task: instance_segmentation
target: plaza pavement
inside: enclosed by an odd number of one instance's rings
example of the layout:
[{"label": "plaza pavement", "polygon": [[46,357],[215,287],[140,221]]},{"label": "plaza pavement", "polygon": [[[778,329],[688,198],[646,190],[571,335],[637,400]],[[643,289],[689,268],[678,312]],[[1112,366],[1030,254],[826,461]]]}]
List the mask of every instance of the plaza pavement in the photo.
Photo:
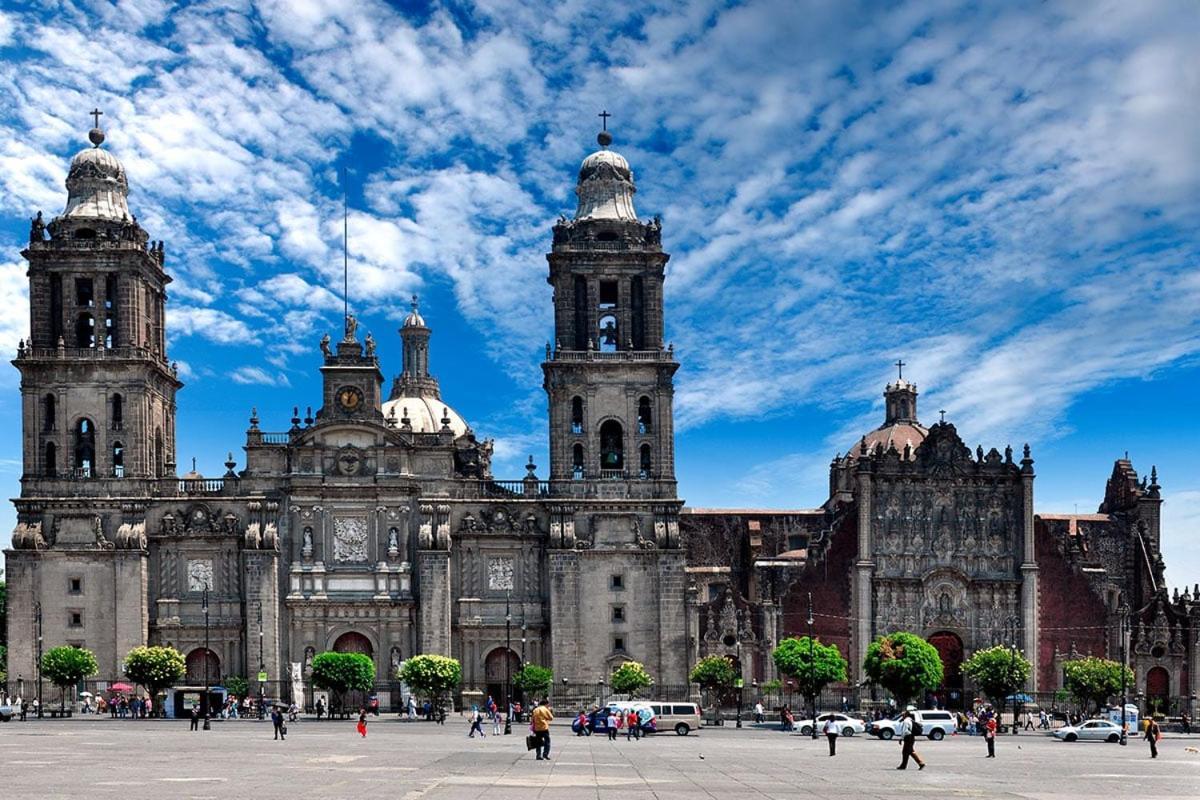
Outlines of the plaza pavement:
[{"label": "plaza pavement", "polygon": [[919,741],[918,750],[930,765],[923,771],[897,772],[900,747],[895,743],[860,737],[840,738],[837,758],[828,758],[826,742],[763,728],[716,728],[682,738],[670,733],[632,742],[573,736],[565,726],[555,726],[551,761],[539,762],[524,748],[524,726],[514,727],[513,735],[468,740],[466,720],[452,715],[445,726],[402,722],[392,717],[373,718],[365,741],[354,732],[354,721],[291,722],[287,742],[273,742],[270,723],[247,720],[213,721],[211,732],[189,732],[187,721],[128,721],[93,718],[0,723],[0,798],[120,798],[124,800],[191,798],[385,798],[399,800],[546,798],[614,800],[696,800],[700,798],[1067,798],[1200,797],[1200,755],[1184,748],[1200,746],[1200,737],[1164,739],[1158,760],[1151,760],[1144,740],[1131,741],[1129,747],[1099,743],[1060,743],[1038,733],[999,739],[996,760],[986,760],[983,739],[957,736],[941,742]]}]

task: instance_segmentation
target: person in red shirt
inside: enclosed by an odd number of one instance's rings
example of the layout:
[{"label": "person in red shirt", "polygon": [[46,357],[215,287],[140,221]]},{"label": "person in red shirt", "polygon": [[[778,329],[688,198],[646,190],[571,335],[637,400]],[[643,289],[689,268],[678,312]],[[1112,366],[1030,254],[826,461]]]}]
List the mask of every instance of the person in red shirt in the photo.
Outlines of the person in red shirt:
[{"label": "person in red shirt", "polygon": [[626,736],[627,742],[631,736],[635,739],[640,739],[640,724],[637,711],[631,709],[626,716],[625,722],[627,727]]},{"label": "person in red shirt", "polygon": [[998,729],[998,725],[995,714],[990,714],[985,725],[985,737],[988,753],[987,758],[995,758],[995,739]]}]

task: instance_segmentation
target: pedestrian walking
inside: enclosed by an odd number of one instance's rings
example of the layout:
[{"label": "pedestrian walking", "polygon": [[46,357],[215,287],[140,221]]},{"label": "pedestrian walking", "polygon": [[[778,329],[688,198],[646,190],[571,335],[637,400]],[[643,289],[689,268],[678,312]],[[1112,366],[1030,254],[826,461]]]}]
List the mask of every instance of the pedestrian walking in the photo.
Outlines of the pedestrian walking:
[{"label": "pedestrian walking", "polygon": [[280,706],[274,706],[271,713],[271,719],[276,740],[285,740],[286,736],[286,727],[282,710]]},{"label": "pedestrian walking", "polygon": [[1157,758],[1158,752],[1157,742],[1161,739],[1161,730],[1159,724],[1152,717],[1147,720],[1145,734],[1145,738],[1148,742],[1150,746],[1151,758]]},{"label": "pedestrian walking", "polygon": [[193,704],[190,711],[190,731],[197,731],[200,717],[198,704]]},{"label": "pedestrian walking", "polygon": [[919,770],[923,770],[926,764],[915,751],[915,737],[923,733],[920,724],[913,715],[913,709],[911,705],[904,713],[901,718],[897,733],[901,737],[902,755],[901,764],[895,769],[906,770],[910,758],[917,763]]},{"label": "pedestrian walking", "polygon": [[555,718],[547,700],[543,699],[531,714],[531,725],[534,734],[537,738],[537,760],[548,760],[550,756],[551,741],[550,736],[550,722]]},{"label": "pedestrian walking", "polygon": [[1024,730],[1030,730],[1034,729],[1034,725],[1031,712],[1030,713],[1027,709],[1024,713]]},{"label": "pedestrian walking", "polygon": [[609,739],[614,742],[617,736],[617,732],[620,725],[620,720],[615,710],[611,709],[607,712],[606,721],[606,727]]},{"label": "pedestrian walking", "polygon": [[626,716],[627,734],[627,742],[631,736],[635,740],[640,740],[641,729],[639,716],[636,710],[631,709]]},{"label": "pedestrian walking", "polygon": [[827,738],[829,747],[829,756],[836,756],[836,745],[839,732],[835,720],[831,714],[826,720],[824,726],[824,733]]},{"label": "pedestrian walking", "polygon": [[27,716],[29,709],[29,703],[22,698],[19,702],[19,707],[20,721],[23,722],[27,721]]},{"label": "pedestrian walking", "polygon": [[365,708],[360,708],[360,712],[356,728],[361,737],[365,738],[367,734],[367,712]]},{"label": "pedestrian walking", "polygon": [[984,730],[984,735],[987,746],[988,758],[995,758],[995,739],[998,728],[998,724],[995,716],[989,714],[985,723]]},{"label": "pedestrian walking", "polygon": [[493,735],[501,735],[501,726],[502,716],[499,709],[494,710],[492,715],[493,729]]},{"label": "pedestrian walking", "polygon": [[755,723],[762,723],[764,720],[764,707],[761,700],[754,705],[754,719]]},{"label": "pedestrian walking", "polygon": [[473,738],[476,732],[480,733],[480,738],[486,738],[482,726],[483,717],[478,707],[472,706],[470,718],[471,723],[468,738]]},{"label": "pedestrian walking", "polygon": [[1190,735],[1191,732],[1190,727],[1190,718],[1186,713],[1182,713],[1180,719],[1181,723],[1182,731],[1185,735]]}]

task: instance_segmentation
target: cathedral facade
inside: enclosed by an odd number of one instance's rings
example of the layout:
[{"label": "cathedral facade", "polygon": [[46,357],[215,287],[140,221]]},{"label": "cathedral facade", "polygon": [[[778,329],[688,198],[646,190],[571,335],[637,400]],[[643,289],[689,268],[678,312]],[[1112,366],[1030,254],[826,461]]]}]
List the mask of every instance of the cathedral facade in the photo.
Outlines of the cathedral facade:
[{"label": "cathedral facade", "polygon": [[375,342],[349,315],[336,341],[328,335],[312,348],[322,376],[322,395],[284,429],[267,431],[255,411],[248,417],[242,469],[230,450],[223,477],[179,474],[175,443],[177,372],[167,356],[164,311],[170,279],[163,242],[151,241],[128,206],[126,172],[96,129],[69,167],[66,209],[49,223],[34,219],[28,245],[31,327],[13,362],[22,375],[23,476],[8,564],[9,684],[35,678],[38,635],[47,646],[78,644],[96,652],[102,680],[116,680],[125,654],[137,644],[169,644],[187,655],[189,686],[263,673],[281,697],[306,685],[313,655],[331,649],[370,654],[383,684],[414,653],[444,653],[462,660],[464,688],[504,697],[506,678],[524,662],[544,663],[572,685],[598,685],[624,660],[642,661],[662,686],[682,687],[696,658],[722,652],[737,660],[748,683],[776,678],[769,652],[784,636],[812,632],[842,647],[855,673],[843,692],[858,692],[863,651],[875,635],[905,628],[935,642],[948,665],[944,701],[954,704],[970,691],[957,667],[976,648],[1012,642],[1037,660],[1029,691],[1051,691],[1061,682],[1060,662],[1075,653],[1117,655],[1123,619],[1146,694],[1196,696],[1200,591],[1170,597],[1162,583],[1157,477],[1141,482],[1126,459],[1118,462],[1097,515],[1035,515],[1031,451],[969,449],[950,422],[919,423],[916,386],[901,377],[885,391],[885,421],[830,464],[830,499],[819,508],[792,511],[684,509],[676,490],[673,417],[674,350],[664,340],[664,253],[660,221],[636,217],[634,175],[606,132],[578,170],[576,213],[553,225],[548,280],[553,289],[554,335],[542,365],[549,412],[549,478],[539,478],[532,459],[520,480],[497,480],[491,473],[492,450],[442,396],[431,358],[431,330],[415,301],[400,330],[404,360],[387,389]]}]

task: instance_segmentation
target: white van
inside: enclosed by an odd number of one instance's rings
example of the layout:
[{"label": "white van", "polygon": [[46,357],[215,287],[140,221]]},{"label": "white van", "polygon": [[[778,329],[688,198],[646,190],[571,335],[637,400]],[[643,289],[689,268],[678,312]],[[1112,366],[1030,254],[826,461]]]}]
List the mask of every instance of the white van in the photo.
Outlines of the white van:
[{"label": "white van", "polygon": [[686,735],[693,730],[698,730],[701,726],[701,709],[696,703],[686,702],[652,702],[648,703],[655,716],[656,726],[657,731],[662,732],[672,729],[679,735]]}]

